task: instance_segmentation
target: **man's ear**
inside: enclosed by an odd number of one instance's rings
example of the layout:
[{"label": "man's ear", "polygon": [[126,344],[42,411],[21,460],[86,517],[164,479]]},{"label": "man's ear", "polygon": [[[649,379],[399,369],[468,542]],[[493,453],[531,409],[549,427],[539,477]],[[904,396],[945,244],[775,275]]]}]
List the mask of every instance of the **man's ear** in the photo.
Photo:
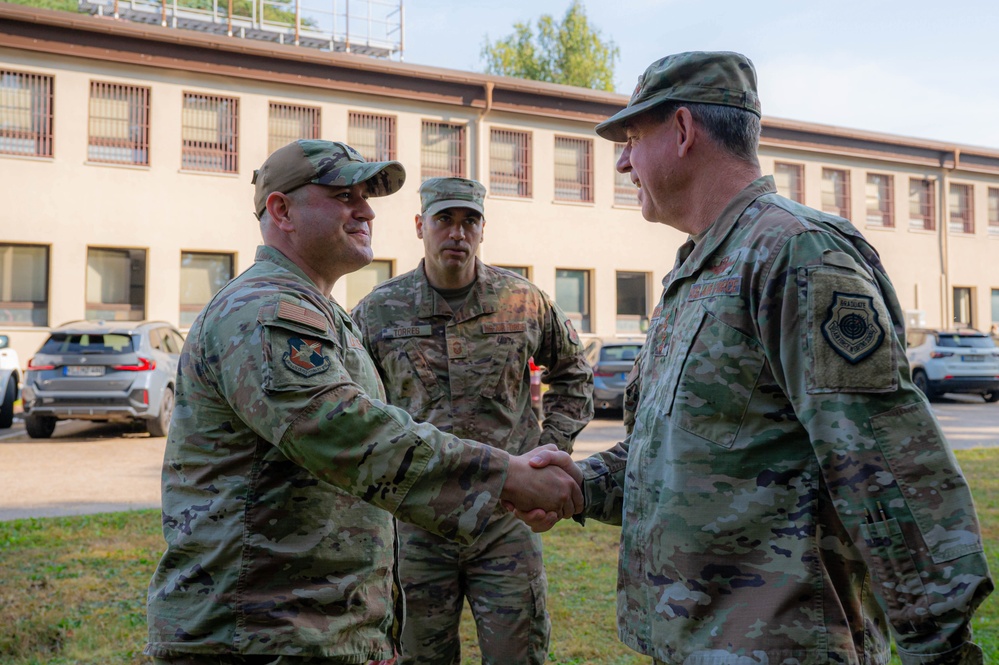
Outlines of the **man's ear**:
[{"label": "man's ear", "polygon": [[288,232],[294,229],[294,225],[290,217],[290,199],[286,194],[278,192],[273,192],[266,198],[266,207],[272,222],[275,226],[283,231]]},{"label": "man's ear", "polygon": [[691,114],[688,108],[682,106],[677,109],[675,116],[675,126],[673,130],[677,133],[676,137],[677,153],[677,157],[684,157],[692,147],[697,137],[697,130]]},{"label": "man's ear", "polygon": [[423,218],[422,214],[417,214],[415,217],[415,224],[417,237],[422,240],[423,238]]}]

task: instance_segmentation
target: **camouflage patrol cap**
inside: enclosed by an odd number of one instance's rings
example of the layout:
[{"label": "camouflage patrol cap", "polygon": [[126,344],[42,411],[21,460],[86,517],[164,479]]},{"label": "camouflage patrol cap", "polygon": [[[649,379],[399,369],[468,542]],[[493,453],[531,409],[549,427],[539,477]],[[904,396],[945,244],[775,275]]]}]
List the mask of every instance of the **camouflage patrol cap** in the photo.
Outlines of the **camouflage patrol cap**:
[{"label": "camouflage patrol cap", "polygon": [[421,198],[421,213],[433,215],[444,209],[455,207],[464,207],[477,211],[480,215],[484,215],[483,203],[486,192],[485,187],[477,181],[458,177],[439,177],[429,179],[422,184],[419,190]]},{"label": "camouflage patrol cap", "polygon": [[752,62],[742,54],[731,52],[702,52],[698,51],[669,55],[651,64],[641,76],[628,104],[624,109],[596,126],[596,131],[601,137],[622,143],[627,138],[624,127],[626,121],[665,102],[684,102],[723,105],[743,109],[761,116],[761,107],[757,92],[756,72]]},{"label": "camouflage patrol cap", "polygon": [[274,192],[287,193],[307,184],[313,184],[344,187],[367,182],[370,196],[384,196],[399,191],[405,180],[404,166],[398,161],[368,162],[353,148],[343,143],[320,140],[297,140],[273,152],[259,169],[255,170],[251,182],[256,185],[254,201],[256,215],[259,219],[265,210],[267,197]]}]

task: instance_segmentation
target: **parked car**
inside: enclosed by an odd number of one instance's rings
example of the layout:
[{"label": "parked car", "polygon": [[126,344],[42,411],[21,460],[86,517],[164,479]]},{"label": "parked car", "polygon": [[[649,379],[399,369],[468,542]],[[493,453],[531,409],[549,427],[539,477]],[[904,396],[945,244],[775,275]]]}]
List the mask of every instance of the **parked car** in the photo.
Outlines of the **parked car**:
[{"label": "parked car", "polygon": [[907,355],[912,373],[913,382],[931,399],[947,392],[956,393],[978,393],[988,402],[999,402],[999,349],[989,334],[967,329],[955,330],[913,329],[907,332]]},{"label": "parked car", "polygon": [[606,338],[599,338],[590,341],[584,349],[585,357],[594,370],[594,406],[596,410],[622,409],[627,378],[644,343],[644,339]]},{"label": "parked car", "polygon": [[20,377],[20,363],[16,350],[9,347],[9,336],[0,334],[0,428],[9,428],[13,425],[14,404],[18,398]]},{"label": "parked car", "polygon": [[184,338],[171,324],[157,321],[139,322],[80,321],[62,325],[54,330],[29,362],[22,391],[22,402],[27,433],[34,438],[50,438],[58,420],[77,419],[105,422],[141,422],[152,436],[164,436],[167,432],[174,405],[174,381]]}]

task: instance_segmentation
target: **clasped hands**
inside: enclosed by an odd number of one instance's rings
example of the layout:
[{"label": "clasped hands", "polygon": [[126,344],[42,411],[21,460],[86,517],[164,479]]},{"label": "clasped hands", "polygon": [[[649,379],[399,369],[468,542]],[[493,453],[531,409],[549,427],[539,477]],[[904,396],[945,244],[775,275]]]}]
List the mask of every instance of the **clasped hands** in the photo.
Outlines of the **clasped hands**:
[{"label": "clasped hands", "polygon": [[553,444],[547,444],[519,456],[511,456],[507,478],[501,494],[503,505],[531,527],[534,532],[548,531],[559,519],[566,519],[583,511],[582,474],[568,453],[561,451]]}]

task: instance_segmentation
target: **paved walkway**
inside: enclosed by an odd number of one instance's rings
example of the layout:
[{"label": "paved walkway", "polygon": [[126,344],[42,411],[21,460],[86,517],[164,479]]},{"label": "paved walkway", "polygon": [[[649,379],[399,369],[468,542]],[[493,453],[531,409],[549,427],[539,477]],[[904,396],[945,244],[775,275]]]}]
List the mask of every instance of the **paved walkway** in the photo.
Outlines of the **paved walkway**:
[{"label": "paved walkway", "polygon": [[[49,517],[158,507],[160,503],[160,478],[165,439],[126,430],[119,426],[72,421],[59,423],[52,440],[31,440],[18,422],[12,430],[0,430],[0,521],[31,517]],[[985,404],[978,397],[956,397],[933,403],[933,409],[954,449],[999,445],[999,404]],[[601,417],[592,421],[577,439],[573,456],[578,459],[611,447],[625,436],[620,418]]]}]

